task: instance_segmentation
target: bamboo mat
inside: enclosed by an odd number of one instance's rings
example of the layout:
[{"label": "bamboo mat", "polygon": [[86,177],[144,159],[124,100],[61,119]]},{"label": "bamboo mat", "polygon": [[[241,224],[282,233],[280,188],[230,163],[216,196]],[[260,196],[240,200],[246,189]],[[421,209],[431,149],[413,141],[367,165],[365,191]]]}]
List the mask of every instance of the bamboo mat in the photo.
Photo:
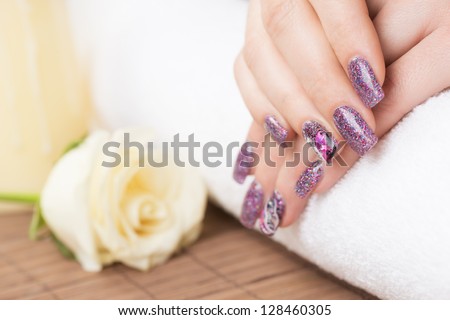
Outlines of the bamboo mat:
[{"label": "bamboo mat", "polygon": [[208,210],[203,235],[195,245],[176,256],[166,264],[145,273],[135,271],[121,265],[116,265],[106,268],[102,273],[92,274],[84,272],[76,262],[64,259],[49,240],[34,242],[27,239],[27,230],[30,217],[29,213],[0,216],[0,299],[365,299],[372,297],[345,284],[322,272],[312,265],[256,232],[245,230],[232,218],[210,204]]}]

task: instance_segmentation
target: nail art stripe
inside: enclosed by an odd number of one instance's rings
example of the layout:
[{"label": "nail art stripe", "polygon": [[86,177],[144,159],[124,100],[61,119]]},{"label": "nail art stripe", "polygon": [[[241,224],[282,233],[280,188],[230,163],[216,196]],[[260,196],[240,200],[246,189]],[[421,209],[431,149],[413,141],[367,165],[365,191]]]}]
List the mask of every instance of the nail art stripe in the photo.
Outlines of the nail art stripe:
[{"label": "nail art stripe", "polygon": [[318,184],[321,180],[323,176],[324,171],[323,166],[323,161],[316,161],[310,165],[301,175],[298,180],[296,184],[295,191],[297,195],[301,198],[305,198]]},{"label": "nail art stripe", "polygon": [[268,236],[272,236],[277,230],[285,211],[285,204],[284,200],[279,192],[275,190],[270,198],[267,202],[261,217],[260,218],[260,229],[262,233]]},{"label": "nail art stripe", "polygon": [[252,146],[247,142],[242,145],[242,146],[238,154],[235,164],[233,173],[233,177],[236,182],[240,184],[243,184],[246,178],[250,173],[251,171],[251,167],[244,164],[252,162],[252,157],[250,156],[252,152]]},{"label": "nail art stripe", "polygon": [[306,121],[303,125],[302,129],[303,135],[306,141],[312,146],[316,152],[322,159],[328,163],[331,163],[332,159],[336,153],[338,144],[330,132],[328,132],[322,125],[315,121]]},{"label": "nail art stripe", "polygon": [[273,115],[269,115],[265,117],[265,129],[278,144],[281,144],[285,142],[288,135],[288,130],[283,127]]},{"label": "nail art stripe", "polygon": [[381,86],[377,80],[373,70],[368,61],[363,58],[359,57],[355,57],[349,62],[348,69],[349,76],[353,86],[356,91],[365,105],[370,108],[374,107],[377,104],[384,98],[384,92]]},{"label": "nail art stripe", "polygon": [[336,127],[353,150],[362,156],[372,149],[378,141],[377,137],[359,113],[349,106],[341,106],[335,110],[333,117]]},{"label": "nail art stripe", "polygon": [[263,201],[264,199],[263,190],[260,184],[255,180],[254,180],[248,190],[243,203],[241,215],[240,220],[243,225],[251,230],[253,228],[255,223],[259,217],[263,208]]}]

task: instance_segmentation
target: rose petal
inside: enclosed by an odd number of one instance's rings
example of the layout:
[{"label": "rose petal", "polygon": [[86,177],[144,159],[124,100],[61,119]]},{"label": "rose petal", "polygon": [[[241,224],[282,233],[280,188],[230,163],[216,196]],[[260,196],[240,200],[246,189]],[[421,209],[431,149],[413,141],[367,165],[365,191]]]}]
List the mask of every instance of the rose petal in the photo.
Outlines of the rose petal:
[{"label": "rose petal", "polygon": [[104,142],[107,137],[107,132],[99,131],[86,139],[81,146],[69,152],[60,159],[54,167],[47,180],[41,196],[41,204],[44,217],[49,227],[66,246],[71,249],[85,270],[90,271],[97,271],[101,270],[101,264],[98,256],[96,243],[93,235],[88,205],[88,191],[86,187],[89,183],[90,177],[92,170],[92,163],[98,153],[98,149]]}]

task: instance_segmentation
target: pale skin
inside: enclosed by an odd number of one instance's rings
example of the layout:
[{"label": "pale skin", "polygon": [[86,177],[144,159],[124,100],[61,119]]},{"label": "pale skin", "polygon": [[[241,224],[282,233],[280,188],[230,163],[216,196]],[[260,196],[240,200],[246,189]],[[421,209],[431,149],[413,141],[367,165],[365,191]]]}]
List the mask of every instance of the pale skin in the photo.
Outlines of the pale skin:
[{"label": "pale skin", "polygon": [[[273,150],[272,159],[276,161],[275,168],[261,162],[252,172],[263,187],[266,200],[276,188],[286,201],[286,210],[280,226],[287,226],[295,222],[307,204],[308,198],[302,199],[293,192],[297,179],[307,166],[302,163],[294,167],[288,167],[284,164],[292,157],[293,152],[301,151],[305,142],[301,132],[302,124],[308,120],[317,120],[328,129],[339,142],[343,139],[333,122],[332,113],[339,105],[350,105],[362,116],[378,137],[382,137],[415,106],[450,86],[450,1],[446,0],[281,0],[250,0],[245,44],[235,63],[235,76],[243,98],[254,120],[249,130],[248,141],[264,141],[264,117],[273,114],[288,131],[288,141],[293,141],[295,147],[286,149],[286,156],[277,156],[277,149]],[[363,56],[370,64],[385,93],[385,97],[374,109],[366,108],[348,80],[347,64],[354,56]],[[326,167],[324,177],[314,192],[320,193],[328,191],[360,157],[350,148],[346,147],[339,151],[341,156],[349,166],[332,165]]]}]

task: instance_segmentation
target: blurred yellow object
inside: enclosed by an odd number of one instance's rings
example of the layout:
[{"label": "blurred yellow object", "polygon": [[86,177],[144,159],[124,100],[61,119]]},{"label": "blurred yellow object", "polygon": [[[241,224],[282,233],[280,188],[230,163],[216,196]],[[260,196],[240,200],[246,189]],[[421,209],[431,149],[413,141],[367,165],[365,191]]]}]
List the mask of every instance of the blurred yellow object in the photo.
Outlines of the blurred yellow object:
[{"label": "blurred yellow object", "polygon": [[[64,149],[70,142],[78,139],[87,132],[91,110],[86,79],[76,60],[64,2],[60,0],[0,0],[0,193],[39,193],[51,168]],[[0,211],[5,211],[6,205],[0,204]]]}]

